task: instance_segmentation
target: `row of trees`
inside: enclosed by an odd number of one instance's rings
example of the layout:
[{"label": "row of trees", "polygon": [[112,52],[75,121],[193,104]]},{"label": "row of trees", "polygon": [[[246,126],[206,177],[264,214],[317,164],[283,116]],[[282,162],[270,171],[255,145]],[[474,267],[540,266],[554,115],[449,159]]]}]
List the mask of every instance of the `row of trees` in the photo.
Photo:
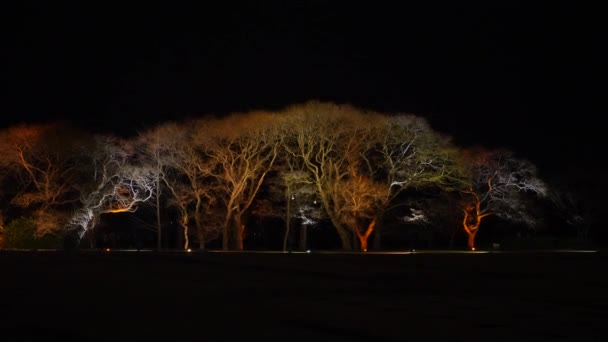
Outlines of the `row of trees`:
[{"label": "row of trees", "polygon": [[330,103],[310,102],[275,112],[258,111],[218,118],[205,117],[178,123],[164,123],[127,140],[109,135],[89,135],[62,124],[22,125],[0,131],[0,205],[0,226],[4,230],[23,215],[33,220],[35,236],[40,238],[48,235],[75,236],[77,241],[93,231],[103,214],[134,212],[143,205],[155,208],[158,249],[161,241],[161,208],[169,207],[176,213],[183,237],[183,249],[195,245],[204,250],[207,241],[220,237],[223,249],[242,250],[248,215],[279,218],[285,222],[283,249],[295,223],[312,224],[322,219],[329,221],[339,237],[343,250],[367,249],[371,234],[379,242],[386,219],[396,215],[409,222],[428,223],[445,214],[437,212],[437,194],[449,199],[452,217],[458,217],[462,228],[468,235],[468,247],[474,249],[476,235],[485,217],[495,215],[533,227],[536,220],[528,201],[548,193],[546,185],[537,177],[534,165],[503,150],[465,149],[454,146],[449,138],[433,130],[424,119],[413,115],[388,115]]}]

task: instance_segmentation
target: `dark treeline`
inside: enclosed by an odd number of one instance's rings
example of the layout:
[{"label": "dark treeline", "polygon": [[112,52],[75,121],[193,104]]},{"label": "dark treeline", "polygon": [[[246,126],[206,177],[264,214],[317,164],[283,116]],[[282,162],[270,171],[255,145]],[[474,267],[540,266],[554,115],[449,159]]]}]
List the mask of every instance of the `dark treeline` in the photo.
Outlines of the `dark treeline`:
[{"label": "dark treeline", "polygon": [[586,243],[592,238],[591,223],[575,194],[555,190],[538,177],[534,165],[508,151],[457,147],[447,137],[433,130],[423,118],[407,114],[388,114],[366,111],[350,106],[312,101],[273,112],[257,111],[216,118],[207,117],[160,124],[128,139],[106,134],[89,134],[64,124],[17,125],[0,131],[0,246],[7,248],[39,248],[65,246],[88,248],[110,247],[187,248],[237,250],[261,248],[277,249],[340,248],[347,250],[427,248],[464,246],[474,250],[477,232],[486,247],[536,236],[573,238]]}]

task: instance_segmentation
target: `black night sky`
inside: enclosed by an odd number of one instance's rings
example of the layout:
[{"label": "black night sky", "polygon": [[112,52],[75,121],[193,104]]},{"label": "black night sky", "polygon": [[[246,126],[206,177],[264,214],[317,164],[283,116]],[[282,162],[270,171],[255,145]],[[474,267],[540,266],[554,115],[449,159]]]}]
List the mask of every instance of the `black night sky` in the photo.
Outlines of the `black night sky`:
[{"label": "black night sky", "polygon": [[436,1],[402,4],[390,2],[366,3],[313,1],[221,2],[224,4],[189,6],[166,3],[138,5],[101,3],[94,5],[44,3],[14,6],[3,11],[1,65],[2,82],[0,127],[22,122],[65,120],[95,131],[129,135],[158,122],[208,114],[276,108],[313,99],[338,102],[386,112],[409,112],[427,117],[435,128],[452,136],[460,144],[512,148],[522,157],[536,161],[544,175],[579,182],[581,174],[596,173],[605,157],[598,150],[600,128],[594,123],[601,114],[595,106],[600,94],[600,41],[599,19],[592,9],[577,8],[571,3],[553,2],[533,5],[526,1],[456,3]]}]

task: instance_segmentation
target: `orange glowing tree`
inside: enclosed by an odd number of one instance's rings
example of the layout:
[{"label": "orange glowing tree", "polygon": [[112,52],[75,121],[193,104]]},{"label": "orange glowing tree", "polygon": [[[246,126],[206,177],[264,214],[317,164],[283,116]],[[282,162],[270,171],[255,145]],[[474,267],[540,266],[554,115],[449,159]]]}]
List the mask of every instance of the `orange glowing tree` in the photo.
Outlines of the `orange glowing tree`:
[{"label": "orange glowing tree", "polygon": [[464,151],[466,164],[470,167],[471,175],[469,187],[462,191],[463,197],[463,215],[462,225],[468,236],[468,246],[471,250],[475,250],[475,237],[484,218],[492,215],[496,215],[510,221],[521,221],[529,226],[534,226],[535,222],[534,217],[530,215],[524,203],[524,195],[531,193],[543,197],[547,192],[545,184],[537,176],[535,166],[528,161],[515,158],[511,152],[502,150],[490,151],[479,149]]},{"label": "orange glowing tree", "polygon": [[341,203],[340,207],[343,209],[340,214],[340,220],[349,230],[353,231],[358,239],[360,250],[364,252],[368,251],[368,240],[377,223],[376,214],[380,209],[382,201],[384,197],[384,188],[382,183],[375,181],[370,177],[359,174],[354,167],[350,178],[338,186],[341,190],[335,199]]},{"label": "orange glowing tree", "polygon": [[[350,106],[315,102],[310,102],[305,104],[288,108],[285,113],[288,120],[284,135],[289,138],[284,141],[283,149],[290,157],[301,161],[315,188],[321,206],[337,232],[344,250],[352,250],[356,224],[351,220],[354,213],[353,208],[345,196],[345,186],[351,186],[354,180],[353,171],[361,162],[360,157],[365,148],[370,126],[377,121],[378,116],[366,116],[360,111]],[[363,189],[353,189],[357,196],[364,195]]]},{"label": "orange glowing tree", "polygon": [[244,219],[261,187],[267,175],[271,171],[279,153],[280,141],[281,137],[278,133],[278,126],[281,120],[275,114],[262,112],[253,112],[246,114],[235,115],[219,120],[201,120],[195,123],[198,129],[205,134],[200,135],[196,142],[200,147],[203,154],[213,170],[213,176],[215,184],[215,195],[224,210],[224,220],[222,226],[222,249],[244,250],[243,240],[245,228]]},{"label": "orange glowing tree", "polygon": [[4,174],[11,182],[12,193],[7,194],[10,199],[10,205],[17,207],[32,217],[36,223],[36,235],[41,236],[60,230],[67,219],[67,213],[78,200],[77,183],[81,173],[81,163],[84,141],[83,136],[76,130],[62,124],[41,124],[39,125],[20,125],[9,128],[0,132],[0,153],[2,161],[0,163],[0,174]]},{"label": "orange glowing tree", "polygon": [[403,191],[425,185],[434,185],[449,190],[456,167],[455,151],[448,138],[434,132],[425,120],[409,115],[386,116],[379,113],[367,112],[350,106],[327,103],[311,102],[286,109],[291,130],[287,132],[284,149],[292,156],[302,161],[315,186],[322,205],[341,239],[343,249],[352,249],[358,241],[363,251],[367,249],[367,242],[372,233],[376,232],[375,243],[379,241],[382,218]]}]

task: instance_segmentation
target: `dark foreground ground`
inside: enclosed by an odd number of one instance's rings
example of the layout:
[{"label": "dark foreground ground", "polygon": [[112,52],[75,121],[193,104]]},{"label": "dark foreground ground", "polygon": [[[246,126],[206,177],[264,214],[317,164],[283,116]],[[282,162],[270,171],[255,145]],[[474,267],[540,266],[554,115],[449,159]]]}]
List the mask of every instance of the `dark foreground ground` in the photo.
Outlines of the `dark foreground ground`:
[{"label": "dark foreground ground", "polygon": [[604,253],[421,254],[407,255],[202,253],[183,254],[134,252],[84,253],[67,254],[60,252],[0,252],[0,341],[220,341],[266,340],[271,341],[479,341],[605,341],[608,324],[608,280],[605,274],[608,255]]}]

